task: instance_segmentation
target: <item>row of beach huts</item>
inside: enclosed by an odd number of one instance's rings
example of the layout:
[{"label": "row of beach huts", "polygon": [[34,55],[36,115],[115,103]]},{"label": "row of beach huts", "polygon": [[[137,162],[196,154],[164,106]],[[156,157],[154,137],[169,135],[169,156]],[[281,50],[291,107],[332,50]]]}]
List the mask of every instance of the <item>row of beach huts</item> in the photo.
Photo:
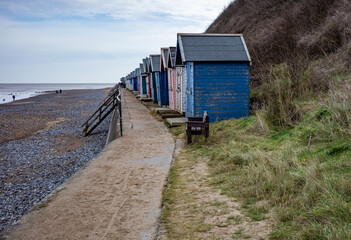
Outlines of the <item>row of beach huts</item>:
[{"label": "row of beach huts", "polygon": [[205,110],[210,117],[210,122],[225,119],[247,117],[249,114],[249,75],[251,63],[251,59],[242,34],[205,34],[179,33],[177,36],[177,45],[174,47],[167,47],[161,48],[159,54],[152,54],[142,60],[135,70],[131,72],[126,76],[121,78],[121,82],[125,83],[126,88],[132,91],[137,91],[141,99],[150,98],[161,107],[167,107],[180,113],[184,113],[186,117],[202,117]]}]

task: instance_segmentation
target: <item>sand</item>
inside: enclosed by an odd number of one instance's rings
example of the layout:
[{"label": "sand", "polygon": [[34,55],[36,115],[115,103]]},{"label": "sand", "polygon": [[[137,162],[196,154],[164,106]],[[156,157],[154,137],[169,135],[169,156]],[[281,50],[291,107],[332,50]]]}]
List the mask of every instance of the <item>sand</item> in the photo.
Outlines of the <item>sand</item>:
[{"label": "sand", "polygon": [[144,106],[131,94],[124,89],[122,98],[124,136],[112,141],[99,156],[94,159],[82,170],[77,173],[64,184],[60,188],[56,195],[40,208],[25,215],[6,235],[6,239],[152,239],[156,236],[156,232],[161,211],[161,200],[162,190],[166,180],[170,166],[174,149],[174,140],[163,123],[157,121],[149,114],[149,110]]}]

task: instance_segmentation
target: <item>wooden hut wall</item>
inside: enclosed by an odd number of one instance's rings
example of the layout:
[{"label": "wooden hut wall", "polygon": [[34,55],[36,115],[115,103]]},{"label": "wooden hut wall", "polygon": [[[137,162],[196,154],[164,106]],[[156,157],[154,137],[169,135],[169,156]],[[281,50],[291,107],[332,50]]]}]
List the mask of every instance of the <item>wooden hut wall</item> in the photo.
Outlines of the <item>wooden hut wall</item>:
[{"label": "wooden hut wall", "polygon": [[175,57],[176,47],[169,47],[169,51],[167,63],[168,79],[169,100],[169,108],[173,110],[177,110],[177,99],[176,101],[177,91],[176,71],[175,64]]},{"label": "wooden hut wall", "polygon": [[150,74],[151,78],[151,89],[153,102],[155,102],[156,104],[157,100],[157,90],[156,85],[157,87],[156,80],[156,76],[157,72],[153,72]]},{"label": "wooden hut wall", "polygon": [[182,91],[183,93],[182,89],[184,80],[184,76],[183,71],[184,67],[176,67],[176,102],[176,110],[181,113],[183,112],[182,109],[182,102],[183,100]]},{"label": "wooden hut wall", "polygon": [[152,98],[155,103],[158,103],[159,96],[158,95],[157,86],[157,82],[159,82],[159,78],[160,64],[160,55],[158,54],[152,54],[154,55],[150,55],[149,60],[150,58],[150,62],[151,80],[151,86]]},{"label": "wooden hut wall", "polygon": [[150,60],[148,57],[147,59],[147,93],[149,98],[152,98],[151,83],[151,71],[152,73]]},{"label": "wooden hut wall", "polygon": [[186,65],[187,78],[186,97],[187,103],[186,116],[202,116],[205,110],[209,113],[211,122],[225,119],[246,117],[249,116],[249,76],[250,62],[244,62],[187,62]]},{"label": "wooden hut wall", "polygon": [[176,94],[176,86],[177,88],[176,79],[176,69],[174,68],[168,68],[168,80],[169,98],[169,108],[173,110],[177,110],[176,105],[177,107]]},{"label": "wooden hut wall", "polygon": [[143,95],[147,95],[147,74],[144,74],[140,77],[142,77],[142,93]]},{"label": "wooden hut wall", "polygon": [[133,89],[134,91],[138,91],[138,79],[136,75],[136,73],[134,73],[133,80]]},{"label": "wooden hut wall", "polygon": [[160,97],[159,99],[158,97],[158,105],[161,106],[168,106],[169,104],[168,82],[167,69],[167,65],[166,56],[168,56],[168,48],[161,48],[160,65],[160,71],[157,84],[157,90]]}]

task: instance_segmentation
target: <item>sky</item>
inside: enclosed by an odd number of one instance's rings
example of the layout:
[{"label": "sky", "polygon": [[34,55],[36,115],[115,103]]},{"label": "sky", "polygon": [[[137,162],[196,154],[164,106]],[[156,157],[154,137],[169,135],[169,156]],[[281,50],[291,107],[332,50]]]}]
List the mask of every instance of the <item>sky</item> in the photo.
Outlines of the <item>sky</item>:
[{"label": "sky", "polygon": [[0,0],[0,83],[116,83],[121,78],[138,67],[143,58],[152,54],[159,54],[161,47],[175,46],[177,33],[202,33],[232,0],[180,0],[176,1],[164,0]]}]

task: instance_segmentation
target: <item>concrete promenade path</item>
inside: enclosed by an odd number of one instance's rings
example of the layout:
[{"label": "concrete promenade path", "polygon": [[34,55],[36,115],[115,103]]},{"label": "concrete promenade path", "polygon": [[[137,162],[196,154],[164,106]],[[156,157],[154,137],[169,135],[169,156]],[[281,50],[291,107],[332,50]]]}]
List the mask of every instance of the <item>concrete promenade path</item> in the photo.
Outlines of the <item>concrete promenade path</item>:
[{"label": "concrete promenade path", "polygon": [[144,106],[127,90],[123,90],[122,101],[122,107],[124,126],[124,136],[112,141],[99,156],[94,159],[85,167],[66,182],[52,199],[37,209],[25,215],[11,230],[6,236],[6,239],[80,239],[154,239],[161,210],[161,195],[170,166],[174,149],[174,140],[164,125],[156,120],[149,114],[149,110]]}]

